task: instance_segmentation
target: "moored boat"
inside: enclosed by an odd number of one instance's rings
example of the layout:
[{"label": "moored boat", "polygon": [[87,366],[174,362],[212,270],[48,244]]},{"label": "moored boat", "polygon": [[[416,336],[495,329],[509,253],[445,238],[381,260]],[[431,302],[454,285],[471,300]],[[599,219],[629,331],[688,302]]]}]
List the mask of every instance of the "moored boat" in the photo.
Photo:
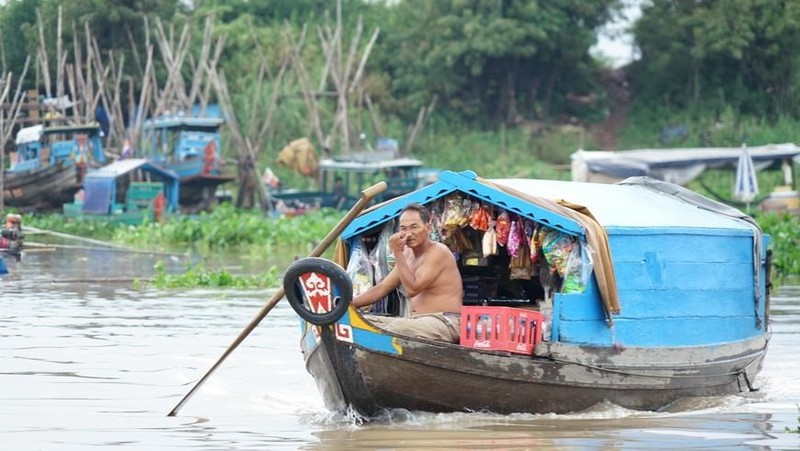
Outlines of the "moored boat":
[{"label": "moored boat", "polygon": [[[605,401],[633,409],[657,410],[683,397],[728,395],[752,390],[769,343],[769,243],[751,217],[675,185],[646,178],[633,178],[616,185],[525,179],[485,180],[468,171],[457,173],[444,171],[437,182],[368,210],[343,230],[336,264],[322,259],[302,259],[289,267],[284,283],[291,304],[303,318],[301,346],[307,369],[316,381],[326,405],[337,412],[350,408],[367,417],[395,408],[438,412],[469,411],[560,413],[579,411]],[[353,263],[358,247],[370,255],[406,205],[414,201],[430,207],[436,229],[457,258],[464,285],[460,343],[454,344],[394,334],[370,323],[370,316],[348,305],[353,287]],[[401,296],[388,297],[376,313],[393,315],[403,311]],[[506,235],[494,248],[481,246],[487,234]],[[481,224],[489,214],[488,228]]]},{"label": "moored boat", "polygon": [[189,212],[207,208],[215,201],[215,192],[218,186],[234,180],[235,176],[226,172],[220,153],[220,127],[224,122],[221,118],[211,117],[198,117],[174,115],[155,118],[144,122],[141,151],[137,156],[149,159],[159,166],[174,172],[180,177],[180,206]]},{"label": "moored boat", "polygon": [[100,126],[96,123],[75,125],[40,125],[24,128],[16,136],[16,151],[11,153],[11,165],[4,173],[3,195],[5,204],[12,207],[42,209],[60,208],[61,204],[70,200],[81,187],[85,173],[91,165],[99,164],[105,161],[102,144],[100,140]]}]

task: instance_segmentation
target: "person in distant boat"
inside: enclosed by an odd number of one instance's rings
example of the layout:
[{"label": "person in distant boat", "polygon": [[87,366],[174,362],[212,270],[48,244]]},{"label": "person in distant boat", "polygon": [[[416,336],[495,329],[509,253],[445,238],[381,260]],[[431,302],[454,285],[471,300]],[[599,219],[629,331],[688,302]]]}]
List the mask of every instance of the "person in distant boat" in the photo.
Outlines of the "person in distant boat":
[{"label": "person in distant boat", "polygon": [[337,176],[334,180],[334,185],[332,189],[332,206],[337,209],[341,209],[344,205],[347,199],[346,190],[343,181],[342,177]]},{"label": "person in distant boat", "polygon": [[407,318],[367,315],[367,319],[379,327],[401,335],[455,342],[459,342],[460,324],[460,314],[462,306],[462,280],[453,255],[446,245],[430,240],[431,227],[429,211],[421,204],[413,203],[404,208],[400,216],[399,231],[390,237],[389,248],[396,260],[395,266],[381,282],[354,298],[351,304],[359,308],[370,305],[382,299],[401,285],[411,300],[411,316]]}]

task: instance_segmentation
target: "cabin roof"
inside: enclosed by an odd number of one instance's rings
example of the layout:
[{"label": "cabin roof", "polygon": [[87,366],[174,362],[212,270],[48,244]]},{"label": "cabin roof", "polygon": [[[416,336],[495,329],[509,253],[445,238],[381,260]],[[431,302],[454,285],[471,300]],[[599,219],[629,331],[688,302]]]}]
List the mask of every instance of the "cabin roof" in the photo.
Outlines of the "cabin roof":
[{"label": "cabin roof", "polygon": [[161,167],[145,159],[122,159],[88,173],[86,178],[97,178],[114,179],[118,177],[140,168],[148,172],[154,173],[158,175],[163,179],[170,180],[177,182],[180,178],[175,172]]},{"label": "cabin roof", "polygon": [[201,117],[179,116],[167,116],[165,117],[160,117],[144,121],[143,125],[143,129],[173,128],[219,128],[224,122],[223,118],[214,117]]},{"label": "cabin roof", "polygon": [[638,228],[661,227],[696,228],[717,228],[751,230],[745,223],[717,213],[703,209],[675,197],[642,186],[531,179],[497,179],[491,181],[533,195],[555,200],[562,199],[588,207],[600,224],[609,227],[629,227]]},{"label": "cabin roof", "polygon": [[326,170],[330,171],[341,170],[345,170],[353,172],[377,172],[381,170],[396,168],[406,168],[421,167],[423,163],[419,160],[412,158],[402,157],[404,158],[395,158],[378,161],[343,160],[331,159],[322,159],[319,164],[320,170]]},{"label": "cabin roof", "polygon": [[17,145],[40,141],[43,135],[62,133],[84,133],[95,134],[100,132],[100,125],[94,121],[89,123],[81,124],[59,125],[50,126],[46,127],[42,124],[40,124],[20,129],[16,136],[15,142]]},{"label": "cabin roof", "polygon": [[33,126],[22,128],[17,132],[15,143],[18,145],[33,142],[39,141],[41,137],[44,126],[42,124],[38,124]]},{"label": "cabin roof", "polygon": [[552,210],[509,193],[502,188],[518,191],[526,195],[553,201],[563,200],[588,207],[599,223],[606,228],[661,229],[716,229],[737,230],[741,233],[752,234],[752,228],[748,223],[698,206],[674,196],[640,185],[621,185],[534,179],[493,179],[484,184],[471,170],[458,173],[443,171],[439,177],[439,181],[401,197],[388,201],[360,216],[343,231],[342,236],[348,238],[372,228],[398,216],[404,206],[413,202],[426,204],[456,191],[460,191],[506,209],[513,213],[520,214],[572,235],[585,235],[584,228],[575,221]]}]

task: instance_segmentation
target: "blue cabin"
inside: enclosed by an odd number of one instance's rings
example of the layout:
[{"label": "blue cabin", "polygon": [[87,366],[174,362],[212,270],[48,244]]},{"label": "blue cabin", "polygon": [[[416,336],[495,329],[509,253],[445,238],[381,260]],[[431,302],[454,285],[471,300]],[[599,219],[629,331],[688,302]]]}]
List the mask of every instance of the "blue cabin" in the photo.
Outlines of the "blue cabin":
[{"label": "blue cabin", "polygon": [[222,118],[214,117],[193,117],[177,115],[153,118],[144,122],[141,144],[137,156],[151,161],[157,165],[175,172],[179,177],[181,186],[179,204],[190,209],[207,207],[214,199],[217,186],[232,180],[236,177],[226,173],[221,153],[220,127],[224,122]]},{"label": "blue cabin", "polygon": [[96,163],[106,162],[101,139],[100,125],[96,123],[82,125],[62,125],[52,126],[38,125],[21,129],[17,134],[15,142],[17,151],[11,153],[10,160],[9,172],[25,172],[56,165],[62,162],[68,166],[76,163],[92,161]]}]

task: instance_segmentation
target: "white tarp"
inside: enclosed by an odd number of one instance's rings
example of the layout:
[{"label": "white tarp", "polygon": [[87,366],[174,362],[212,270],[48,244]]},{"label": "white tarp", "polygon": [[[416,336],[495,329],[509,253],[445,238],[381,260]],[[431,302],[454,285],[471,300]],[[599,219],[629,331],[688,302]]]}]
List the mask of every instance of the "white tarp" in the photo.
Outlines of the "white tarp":
[{"label": "white tarp", "polygon": [[[681,185],[685,185],[696,178],[707,169],[713,168],[736,167],[742,151],[738,148],[693,148],[671,149],[652,149],[613,151],[592,151],[578,150],[571,155],[572,163],[572,181],[615,183],[634,176],[645,176]],[[788,160],[800,161],[800,148],[791,143],[750,147],[749,150],[756,172],[772,165],[777,161]]]}]

